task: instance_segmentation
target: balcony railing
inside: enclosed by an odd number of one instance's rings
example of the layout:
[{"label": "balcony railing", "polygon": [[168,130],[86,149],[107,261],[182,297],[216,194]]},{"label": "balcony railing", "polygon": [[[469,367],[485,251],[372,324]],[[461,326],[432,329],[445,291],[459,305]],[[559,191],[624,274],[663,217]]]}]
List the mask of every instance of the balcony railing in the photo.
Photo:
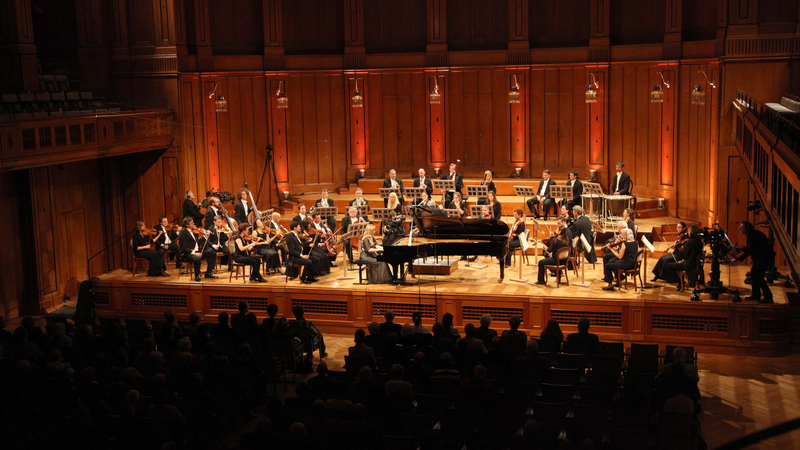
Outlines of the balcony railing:
[{"label": "balcony railing", "polygon": [[784,142],[791,150],[795,155],[800,155],[800,126],[750,96],[747,93],[737,90],[736,99],[741,106],[750,110],[758,119],[761,123],[770,129],[776,138]]}]

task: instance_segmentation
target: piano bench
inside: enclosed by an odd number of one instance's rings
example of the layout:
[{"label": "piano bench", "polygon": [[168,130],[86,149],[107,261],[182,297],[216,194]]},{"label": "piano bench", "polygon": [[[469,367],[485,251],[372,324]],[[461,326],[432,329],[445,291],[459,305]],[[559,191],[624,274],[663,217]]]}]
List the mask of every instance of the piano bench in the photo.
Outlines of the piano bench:
[{"label": "piano bench", "polygon": [[356,264],[358,267],[359,280],[358,284],[362,284],[363,282],[363,275],[364,271],[368,271],[369,269],[368,262],[364,260],[360,259],[353,261],[353,264]]}]

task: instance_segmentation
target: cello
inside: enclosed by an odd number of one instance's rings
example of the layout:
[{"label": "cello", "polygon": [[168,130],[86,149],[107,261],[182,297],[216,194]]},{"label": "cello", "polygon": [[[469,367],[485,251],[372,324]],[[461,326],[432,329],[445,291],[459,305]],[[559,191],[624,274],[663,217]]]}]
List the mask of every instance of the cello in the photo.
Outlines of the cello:
[{"label": "cello", "polygon": [[249,224],[253,225],[256,219],[262,219],[263,221],[262,215],[258,210],[256,205],[256,201],[251,192],[246,181],[244,185],[246,189],[252,203],[252,207],[250,212],[248,213],[247,220]]},{"label": "cello", "polygon": [[223,215],[226,220],[226,222],[230,227],[231,231],[239,230],[238,229],[238,225],[237,221],[233,219],[229,216],[225,207],[222,203],[220,209]]}]

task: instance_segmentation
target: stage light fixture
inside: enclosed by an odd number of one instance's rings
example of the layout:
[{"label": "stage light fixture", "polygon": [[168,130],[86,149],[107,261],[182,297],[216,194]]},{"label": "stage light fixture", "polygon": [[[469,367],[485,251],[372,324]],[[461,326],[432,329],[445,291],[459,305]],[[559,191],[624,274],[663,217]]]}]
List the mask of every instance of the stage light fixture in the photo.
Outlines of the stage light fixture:
[{"label": "stage light fixture", "polygon": [[513,84],[510,89],[508,96],[508,100],[510,104],[516,103],[520,103],[520,90],[516,74],[513,74]]},{"label": "stage light fixture", "polygon": [[363,168],[359,170],[359,177],[363,179],[364,177],[365,179],[365,168],[364,170]]},{"label": "stage light fixture", "polygon": [[434,170],[435,176],[438,178],[440,175],[440,169],[439,167],[435,167]]},{"label": "stage light fixture", "polygon": [[434,75],[433,79],[434,78],[435,85],[433,89],[429,95],[430,103],[431,104],[441,104],[442,99],[442,95],[439,91],[438,82],[438,77]]},{"label": "stage light fixture", "polygon": [[670,83],[665,80],[661,72],[657,72],[661,79],[661,83],[654,85],[652,92],[651,90],[650,99],[651,103],[663,103],[663,96],[664,94],[663,87],[670,88]]},{"label": "stage light fixture", "polygon": [[[216,112],[227,112],[227,102],[224,96],[225,95],[221,95],[215,99],[215,108]],[[219,84],[215,81],[214,89],[208,96],[209,99],[214,98]]]},{"label": "stage light fixture", "polygon": [[520,167],[516,167],[515,170],[515,177],[517,178],[521,178],[521,173],[522,171]]},{"label": "stage light fixture", "polygon": [[360,108],[364,106],[363,99],[358,89],[358,80],[356,77],[355,82],[355,89],[354,94],[351,98],[351,106],[354,108]]},{"label": "stage light fixture", "polygon": [[282,79],[279,83],[279,87],[276,93],[277,99],[276,104],[277,102],[277,108],[282,109],[288,108],[288,99],[285,94],[283,90],[283,83]]},{"label": "stage light fixture", "polygon": [[[698,84],[699,85],[695,85],[691,93],[691,104],[695,106],[700,106],[705,105],[706,98],[706,94],[704,89],[702,85]],[[706,83],[711,86],[712,89],[716,89],[716,82],[709,79],[704,71],[698,69],[698,72],[702,74],[704,78]]]},{"label": "stage light fixture", "polygon": [[585,99],[586,103],[597,103],[599,85],[596,81],[594,74],[590,72],[591,82],[587,88],[585,95]]}]

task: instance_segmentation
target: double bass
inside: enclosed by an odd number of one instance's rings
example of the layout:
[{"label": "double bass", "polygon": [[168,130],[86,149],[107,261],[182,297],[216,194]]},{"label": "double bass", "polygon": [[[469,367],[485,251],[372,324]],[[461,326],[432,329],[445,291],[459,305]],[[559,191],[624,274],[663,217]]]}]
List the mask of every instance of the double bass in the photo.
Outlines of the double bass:
[{"label": "double bass", "polygon": [[250,198],[252,205],[251,211],[248,213],[247,220],[249,224],[253,225],[256,219],[262,218],[262,215],[257,208],[255,199],[249,189],[247,182],[245,182],[244,185]]}]

